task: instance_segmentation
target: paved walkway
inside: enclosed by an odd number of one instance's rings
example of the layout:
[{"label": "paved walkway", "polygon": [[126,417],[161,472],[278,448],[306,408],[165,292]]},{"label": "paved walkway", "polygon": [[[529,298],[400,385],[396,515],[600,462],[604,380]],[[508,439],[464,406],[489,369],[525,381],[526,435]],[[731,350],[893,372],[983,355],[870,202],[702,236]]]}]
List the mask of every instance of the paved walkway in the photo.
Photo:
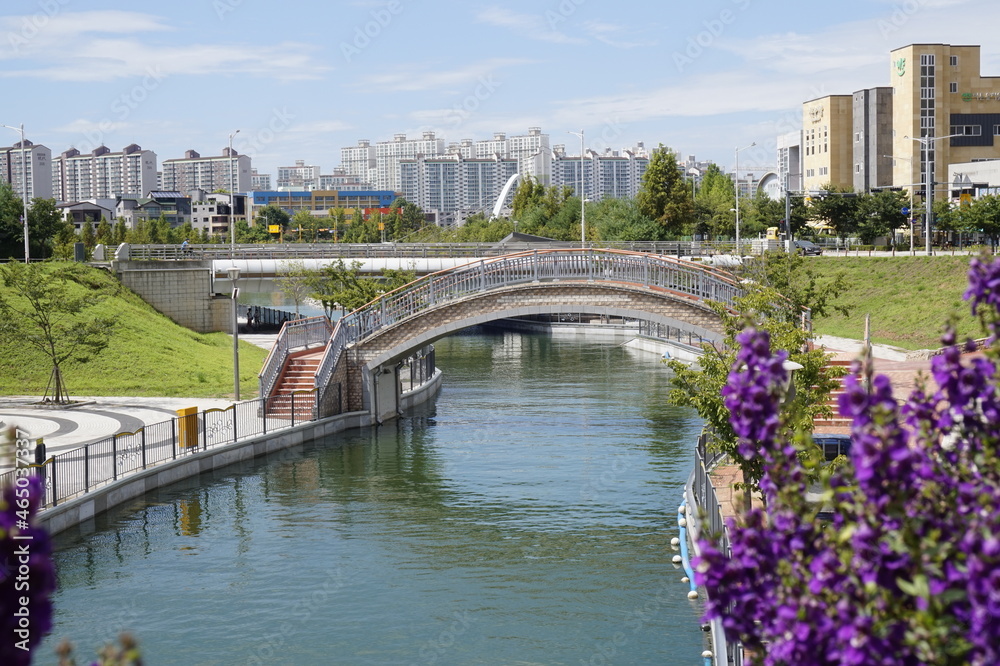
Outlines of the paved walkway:
[{"label": "paved walkway", "polygon": [[[143,426],[164,422],[177,415],[177,409],[196,407],[201,411],[214,408],[225,408],[232,404],[232,400],[205,398],[128,397],[72,397],[81,403],[69,408],[40,406],[38,396],[0,396],[0,430],[15,427],[25,432],[30,439],[44,438],[47,456],[69,451],[122,432],[133,432]],[[276,334],[244,334],[241,339],[269,350],[277,336]],[[0,472],[10,469],[9,462],[5,460],[0,463]]]}]

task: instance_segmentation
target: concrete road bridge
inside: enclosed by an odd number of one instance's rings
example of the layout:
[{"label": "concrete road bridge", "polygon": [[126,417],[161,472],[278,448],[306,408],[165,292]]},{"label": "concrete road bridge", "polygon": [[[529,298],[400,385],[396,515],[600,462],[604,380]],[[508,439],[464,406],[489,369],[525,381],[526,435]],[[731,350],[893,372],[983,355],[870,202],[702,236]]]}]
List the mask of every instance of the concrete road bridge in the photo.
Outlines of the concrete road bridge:
[{"label": "concrete road bridge", "polygon": [[379,421],[396,416],[401,408],[399,371],[405,360],[426,349],[433,341],[465,328],[499,319],[544,314],[579,313],[634,319],[685,332],[697,339],[716,341],[722,338],[721,321],[706,301],[712,300],[732,307],[741,289],[730,273],[697,263],[649,253],[612,250],[551,249],[529,251],[476,260],[457,267],[428,275],[385,295],[339,320],[333,329],[324,317],[286,323],[260,375],[261,396],[276,396],[288,391],[290,374],[301,376],[291,385],[301,389],[302,357],[314,359],[310,369],[320,417],[342,411],[370,411]]}]

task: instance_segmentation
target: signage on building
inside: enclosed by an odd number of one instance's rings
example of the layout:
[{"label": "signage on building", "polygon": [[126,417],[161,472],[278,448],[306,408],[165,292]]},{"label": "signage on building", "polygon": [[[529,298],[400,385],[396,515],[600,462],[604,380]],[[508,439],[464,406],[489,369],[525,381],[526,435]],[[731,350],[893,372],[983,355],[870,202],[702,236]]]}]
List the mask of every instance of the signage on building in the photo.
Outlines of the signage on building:
[{"label": "signage on building", "polygon": [[281,231],[281,226],[279,225],[268,225],[268,232],[271,233],[280,233]]},{"label": "signage on building", "polygon": [[962,94],[962,100],[967,102],[972,101],[986,102],[987,101],[1000,101],[1000,91],[995,92],[987,92],[965,93]]},{"label": "signage on building", "polygon": [[810,108],[809,112],[812,123],[818,123],[823,119],[824,111],[824,107],[819,105]]},{"label": "signage on building", "polygon": [[897,75],[901,77],[905,75],[906,69],[906,61],[905,57],[901,57],[893,62]]}]

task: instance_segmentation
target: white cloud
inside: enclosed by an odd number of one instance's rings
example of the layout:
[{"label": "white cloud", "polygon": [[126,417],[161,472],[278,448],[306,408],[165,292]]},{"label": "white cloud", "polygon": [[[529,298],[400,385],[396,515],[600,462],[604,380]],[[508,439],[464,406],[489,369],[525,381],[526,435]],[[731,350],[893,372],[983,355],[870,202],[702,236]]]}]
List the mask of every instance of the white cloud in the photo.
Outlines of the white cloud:
[{"label": "white cloud", "polygon": [[[146,35],[174,30],[156,16],[130,12],[98,11],[58,14],[38,22],[34,31],[23,28],[26,20],[30,26],[33,17],[8,17],[0,20],[0,30],[8,28],[8,40],[0,40],[0,61],[6,60],[8,65],[0,74],[4,78],[26,77],[55,81],[96,82],[139,76],[185,74],[201,75],[238,73],[296,79],[314,78],[329,68],[315,63],[311,55],[314,47],[291,43],[268,45],[184,44],[174,38],[167,44],[159,44]],[[20,67],[10,66],[16,61]]]},{"label": "white cloud", "polygon": [[655,43],[630,40],[630,41],[623,39],[623,36],[628,35],[630,30],[623,26],[604,22],[594,21],[588,21],[583,24],[586,32],[595,39],[603,43],[616,48],[629,49],[644,46],[649,46]]},{"label": "white cloud", "polygon": [[502,80],[497,79],[494,72],[501,68],[518,65],[531,64],[532,60],[511,58],[497,58],[469,64],[453,70],[436,70],[428,65],[397,66],[390,72],[371,74],[362,84],[367,88],[374,83],[380,90],[393,91],[443,91],[459,95],[474,94],[477,88],[492,91],[502,86]]},{"label": "white cloud", "polygon": [[571,37],[560,31],[556,30],[545,14],[518,14],[501,7],[493,6],[480,11],[475,20],[479,22],[508,29],[524,37],[535,40],[561,44],[579,44],[586,43],[586,40]]}]

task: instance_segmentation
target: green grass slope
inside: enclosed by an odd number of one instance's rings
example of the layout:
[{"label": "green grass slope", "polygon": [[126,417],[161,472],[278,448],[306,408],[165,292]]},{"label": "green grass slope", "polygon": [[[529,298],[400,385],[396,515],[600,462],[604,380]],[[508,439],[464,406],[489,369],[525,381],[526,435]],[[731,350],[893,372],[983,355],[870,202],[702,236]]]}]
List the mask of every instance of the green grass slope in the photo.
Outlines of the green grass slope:
[{"label": "green grass slope", "polygon": [[858,339],[863,338],[865,314],[871,314],[871,341],[912,350],[940,348],[940,336],[947,318],[954,316],[959,339],[983,337],[977,320],[972,317],[969,304],[961,298],[967,287],[967,276],[970,257],[954,256],[915,257],[903,256],[882,258],[856,257],[811,257],[804,263],[819,275],[829,278],[840,272],[844,273],[848,286],[837,301],[850,307],[849,318],[836,313],[814,322],[815,333]]},{"label": "green grass slope", "polygon": [[[86,363],[68,362],[62,368],[69,396],[136,396],[233,397],[232,338],[224,333],[200,334],[178,325],[152,308],[105,271],[81,266],[80,276],[72,289],[110,289],[114,293],[93,310],[104,316],[117,315],[118,322],[107,348]],[[15,340],[2,340],[0,344],[0,395],[42,395],[49,381],[51,366],[42,353]],[[240,342],[240,374],[241,398],[255,397],[258,391],[257,376],[268,353],[260,347]],[[11,296],[1,282],[0,289],[6,298]]]}]

